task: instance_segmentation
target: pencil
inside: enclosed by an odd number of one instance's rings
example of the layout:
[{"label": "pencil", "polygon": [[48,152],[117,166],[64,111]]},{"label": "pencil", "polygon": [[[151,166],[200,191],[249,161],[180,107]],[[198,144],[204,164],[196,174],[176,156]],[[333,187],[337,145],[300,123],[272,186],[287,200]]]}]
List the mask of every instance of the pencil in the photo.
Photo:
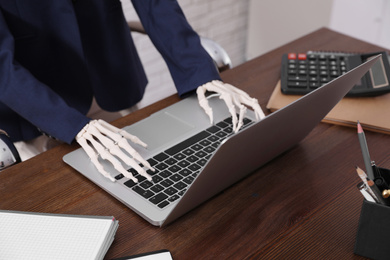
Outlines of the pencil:
[{"label": "pencil", "polygon": [[359,141],[361,148],[364,162],[366,169],[367,174],[369,179],[373,180],[375,178],[374,175],[371,165],[371,161],[369,153],[365,136],[364,132],[361,125],[360,124],[359,120],[357,123],[357,129]]}]

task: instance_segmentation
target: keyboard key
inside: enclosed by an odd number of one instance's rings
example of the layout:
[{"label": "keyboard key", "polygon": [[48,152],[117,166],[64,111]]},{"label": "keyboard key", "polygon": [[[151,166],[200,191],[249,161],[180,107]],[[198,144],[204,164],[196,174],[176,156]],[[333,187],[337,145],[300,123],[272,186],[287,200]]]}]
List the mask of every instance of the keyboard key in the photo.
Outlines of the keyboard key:
[{"label": "keyboard key", "polygon": [[172,195],[178,192],[178,190],[172,187],[168,187],[170,188],[165,189],[164,192],[165,193],[168,195]]},{"label": "keyboard key", "polygon": [[187,149],[183,151],[183,155],[184,153],[187,157],[188,156],[194,153],[194,151],[190,149]]},{"label": "keyboard key", "polygon": [[173,155],[194,144],[205,138],[211,134],[205,131],[203,131],[199,133],[184,141],[165,151],[166,153],[172,156]]},{"label": "keyboard key", "polygon": [[138,174],[133,176],[136,177],[139,183],[144,182],[142,181],[146,180],[146,177],[145,177],[141,175]]},{"label": "keyboard key", "polygon": [[183,160],[186,156],[184,154],[180,153],[179,153],[175,155],[174,154],[174,158],[179,161]]},{"label": "keyboard key", "polygon": [[181,182],[179,182],[175,184],[174,185],[175,188],[179,190],[181,190],[187,187],[187,183],[186,185],[185,183],[180,181]]},{"label": "keyboard key", "polygon": [[141,183],[140,186],[145,189],[147,189],[151,187],[152,185],[153,187],[153,183],[149,181],[145,181]]},{"label": "keyboard key", "polygon": [[120,174],[114,177],[116,178],[114,179],[119,180],[121,179],[125,176],[122,174]]},{"label": "keyboard key", "polygon": [[191,150],[192,149],[196,151],[198,151],[202,149],[204,147],[198,144],[194,144],[196,145],[191,146]]},{"label": "keyboard key", "polygon": [[190,176],[189,176],[185,178],[184,177],[183,181],[188,184],[191,184],[194,180],[194,178]]},{"label": "keyboard key", "polygon": [[211,146],[206,147],[204,150],[206,153],[213,153],[215,150],[215,148]]},{"label": "keyboard key", "polygon": [[153,176],[157,174],[158,172],[159,174],[159,171],[155,169],[153,170],[155,171],[149,170],[145,171],[150,175]]},{"label": "keyboard key", "polygon": [[172,165],[176,163],[178,161],[173,158],[169,158],[167,159],[163,162],[169,165]]},{"label": "keyboard key", "polygon": [[206,146],[210,145],[211,143],[211,142],[207,140],[203,140],[199,142],[201,145],[205,147]]},{"label": "keyboard key", "polygon": [[172,196],[168,199],[170,202],[174,202],[176,200],[180,198],[181,197],[177,195],[173,195],[175,196]]},{"label": "keyboard key", "polygon": [[187,169],[184,169],[180,171],[179,170],[179,174],[185,177],[186,176],[190,175],[190,174],[193,172]]},{"label": "keyboard key", "polygon": [[187,166],[191,164],[186,160],[181,160],[183,161],[178,162],[178,165],[183,168],[187,167]]},{"label": "keyboard key", "polygon": [[144,190],[144,189],[138,186],[136,186],[132,188],[134,191],[143,197],[147,199],[154,195],[154,193],[148,190]]},{"label": "keyboard key", "polygon": [[164,163],[161,163],[157,165],[154,167],[161,171],[167,169],[168,167],[168,165]]},{"label": "keyboard key", "polygon": [[193,171],[199,170],[201,167],[200,166],[196,164],[193,164],[188,167],[188,168]]},{"label": "keyboard key", "polygon": [[176,182],[180,181],[183,177],[178,174],[175,174],[171,176],[170,179],[171,180],[174,182]]},{"label": "keyboard key", "polygon": [[169,157],[168,155],[164,153],[161,153],[157,155],[153,157],[153,158],[159,162],[161,162],[165,160]]},{"label": "keyboard key", "polygon": [[167,179],[166,179],[162,181],[161,180],[160,184],[165,187],[168,187],[172,185],[173,184],[174,184],[171,180]]},{"label": "keyboard key", "polygon": [[195,153],[196,156],[200,158],[204,157],[208,154],[207,153],[203,151],[198,151],[200,152]]},{"label": "keyboard key", "polygon": [[158,163],[158,161],[154,160],[156,159],[151,158],[147,160],[152,167]]},{"label": "keyboard key", "polygon": [[153,203],[153,204],[157,204],[164,200],[168,198],[168,195],[165,194],[161,192],[149,199],[149,201]]},{"label": "keyboard key", "polygon": [[228,124],[222,121],[216,124],[216,125],[221,128],[226,128],[224,127],[230,126]]},{"label": "keyboard key", "polygon": [[161,202],[159,205],[158,203],[158,207],[162,209],[163,208],[167,206],[168,204],[169,206],[169,202],[168,201],[165,201]]},{"label": "keyboard key", "polygon": [[174,173],[180,171],[178,170],[182,170],[180,169],[182,168],[177,165],[172,165],[172,166],[168,168],[168,170]]},{"label": "keyboard key", "polygon": [[167,170],[163,171],[158,175],[165,179],[166,178],[167,178],[173,174],[169,171]]},{"label": "keyboard key", "polygon": [[187,156],[186,160],[192,163],[192,162],[196,162],[199,158],[193,155],[192,155],[188,157]]},{"label": "keyboard key", "polygon": [[210,127],[205,131],[207,131],[211,133],[215,133],[219,131],[220,129],[220,128],[216,126],[212,126]]},{"label": "keyboard key", "polygon": [[221,132],[216,132],[218,133],[214,134],[220,138],[225,138],[228,134],[226,132],[220,131]]},{"label": "keyboard key", "polygon": [[156,175],[152,177],[153,182],[156,183],[160,182],[160,181],[164,179],[158,175]]},{"label": "keyboard key", "polygon": [[132,180],[128,180],[130,181],[127,181],[123,184],[125,185],[130,188],[131,188],[137,184],[138,183],[136,183]]},{"label": "keyboard key", "polygon": [[165,188],[162,186],[158,184],[155,185],[149,189],[156,193],[163,191]]},{"label": "keyboard key", "polygon": [[201,160],[197,161],[198,164],[203,167],[205,164],[206,166],[207,160],[205,159],[199,159]]}]

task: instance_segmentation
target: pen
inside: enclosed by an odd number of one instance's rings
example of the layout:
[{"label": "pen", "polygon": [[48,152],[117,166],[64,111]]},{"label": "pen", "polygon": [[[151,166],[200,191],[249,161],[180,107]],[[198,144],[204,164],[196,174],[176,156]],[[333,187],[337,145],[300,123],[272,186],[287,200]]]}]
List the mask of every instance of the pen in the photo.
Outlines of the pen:
[{"label": "pen", "polygon": [[371,165],[371,161],[367,145],[365,135],[359,121],[357,123],[357,128],[358,136],[361,148],[365,166],[366,168],[367,174],[369,179],[373,180],[375,178]]}]

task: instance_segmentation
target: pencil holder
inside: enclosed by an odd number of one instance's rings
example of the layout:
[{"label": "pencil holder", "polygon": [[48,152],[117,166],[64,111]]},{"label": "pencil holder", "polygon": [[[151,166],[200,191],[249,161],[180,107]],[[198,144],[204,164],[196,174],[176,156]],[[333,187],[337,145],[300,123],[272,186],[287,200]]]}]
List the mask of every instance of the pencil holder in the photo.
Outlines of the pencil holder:
[{"label": "pencil holder", "polygon": [[[374,259],[390,259],[390,241],[387,239],[390,233],[390,207],[379,203],[375,203],[364,200],[362,206],[355,246],[354,253],[362,256]],[[390,181],[390,170],[378,167],[379,171],[386,181]]]},{"label": "pencil holder", "polygon": [[376,203],[369,202],[365,200],[363,202],[358,229],[355,246],[354,253],[362,256],[374,259],[389,259],[390,255],[390,244],[388,240],[388,237],[390,233],[390,207]]}]

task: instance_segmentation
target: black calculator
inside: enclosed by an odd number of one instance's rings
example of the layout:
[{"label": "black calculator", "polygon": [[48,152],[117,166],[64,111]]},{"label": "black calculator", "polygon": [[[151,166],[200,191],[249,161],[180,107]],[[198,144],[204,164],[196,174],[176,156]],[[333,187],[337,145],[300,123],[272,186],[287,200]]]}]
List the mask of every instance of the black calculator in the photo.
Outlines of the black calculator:
[{"label": "black calculator", "polygon": [[390,72],[389,59],[386,52],[378,52],[374,53],[358,54],[334,52],[319,52],[311,51],[306,53],[290,53],[282,55],[281,80],[281,90],[283,94],[303,95],[308,93],[327,83],[359,65],[374,56],[382,53],[382,59],[378,60],[359,82],[348,92],[347,96],[376,96],[390,92],[390,84],[389,86]]}]

